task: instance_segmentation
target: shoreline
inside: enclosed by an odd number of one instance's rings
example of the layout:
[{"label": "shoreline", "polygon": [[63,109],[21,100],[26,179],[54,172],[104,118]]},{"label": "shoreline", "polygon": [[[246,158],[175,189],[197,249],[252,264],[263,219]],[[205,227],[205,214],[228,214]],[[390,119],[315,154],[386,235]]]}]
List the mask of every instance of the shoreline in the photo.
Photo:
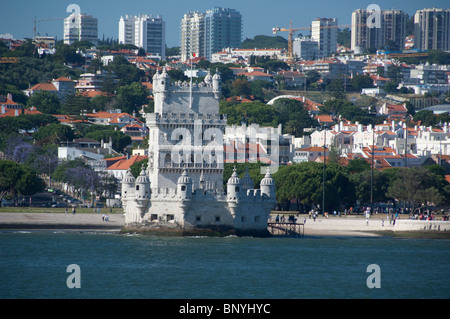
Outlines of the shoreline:
[{"label": "shoreline", "polygon": [[[301,223],[305,222],[304,227],[304,237],[319,236],[337,236],[360,237],[396,237],[429,238],[450,238],[450,222],[413,221],[406,219],[399,219],[394,226],[385,220],[384,224],[381,216],[376,216],[367,222],[364,217],[351,215],[350,216],[332,217],[327,218],[321,217],[315,220],[311,219],[304,215],[297,215],[297,221]],[[69,214],[58,212],[0,212],[0,231],[29,231],[33,230],[40,231],[48,230],[57,231],[86,231],[109,232],[121,233],[125,226],[124,217],[122,213],[117,213],[109,214],[109,221],[102,221],[102,213],[83,213]],[[438,229],[435,224],[439,224]],[[434,228],[430,227],[434,224]]]}]

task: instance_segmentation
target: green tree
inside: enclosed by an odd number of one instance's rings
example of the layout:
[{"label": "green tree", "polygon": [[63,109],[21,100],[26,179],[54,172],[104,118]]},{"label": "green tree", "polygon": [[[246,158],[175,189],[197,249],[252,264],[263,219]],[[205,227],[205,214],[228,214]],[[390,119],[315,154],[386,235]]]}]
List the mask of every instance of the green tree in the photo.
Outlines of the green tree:
[{"label": "green tree", "polygon": [[414,122],[421,122],[421,125],[429,126],[433,126],[437,124],[437,118],[432,111],[428,110],[423,110],[416,112],[413,117]]},{"label": "green tree", "polygon": [[445,202],[445,198],[443,195],[441,186],[438,182],[435,175],[425,168],[423,167],[415,167],[413,168],[403,168],[398,170],[397,177],[388,188],[386,195],[391,198],[397,200],[408,202],[411,206],[413,210],[422,204],[426,204],[429,202],[438,205]]},{"label": "green tree", "polygon": [[74,132],[70,126],[64,125],[58,123],[54,123],[39,128],[38,131],[33,134],[33,138],[35,138],[39,143],[50,144],[58,144],[62,141],[69,141],[73,140],[74,136]]},{"label": "green tree", "polygon": [[370,88],[374,87],[373,82],[373,81],[369,75],[357,75],[350,80],[350,82],[353,88],[358,91],[361,91],[361,89],[366,88]]},{"label": "green tree", "polygon": [[58,97],[53,93],[46,91],[38,91],[33,94],[28,100],[27,105],[29,107],[35,106],[40,112],[48,114],[56,114],[60,113],[60,102]]},{"label": "green tree", "polygon": [[90,111],[92,108],[91,102],[89,98],[80,94],[75,94],[67,96],[65,101],[61,107],[61,113],[71,115],[78,115],[84,111]]},{"label": "green tree", "polygon": [[251,90],[250,84],[246,78],[243,78],[239,77],[234,81],[233,82],[232,87],[233,87],[232,91],[232,95],[234,96],[238,96],[249,97]]},{"label": "green tree", "polygon": [[135,82],[128,85],[125,85],[119,88],[117,92],[117,102],[120,107],[122,111],[131,114],[135,111],[140,110],[141,106],[147,103],[148,99],[148,92],[139,82]]},{"label": "green tree", "polygon": [[27,195],[31,195],[40,191],[44,190],[44,184],[42,180],[36,175],[36,173],[26,166],[22,165],[10,160],[0,160],[0,206],[3,197],[9,193],[14,200],[17,194]]},{"label": "green tree", "polygon": [[[312,162],[307,162],[286,166],[282,166],[273,176],[276,182],[277,190],[277,201],[282,204],[288,209],[289,204],[293,199],[297,199],[299,203],[304,205],[307,210],[312,206],[318,207],[322,207],[323,189],[323,164]],[[329,212],[335,209],[340,209],[354,204],[355,198],[355,191],[353,185],[348,178],[344,168],[338,165],[327,165],[325,172],[325,211]]]},{"label": "green tree", "polygon": [[297,136],[302,136],[305,128],[316,127],[318,124],[316,120],[310,117],[309,113],[304,107],[302,102],[292,99],[282,98],[275,101],[273,105],[276,110],[278,110],[280,117],[280,121],[283,126],[284,133],[288,133]]}]

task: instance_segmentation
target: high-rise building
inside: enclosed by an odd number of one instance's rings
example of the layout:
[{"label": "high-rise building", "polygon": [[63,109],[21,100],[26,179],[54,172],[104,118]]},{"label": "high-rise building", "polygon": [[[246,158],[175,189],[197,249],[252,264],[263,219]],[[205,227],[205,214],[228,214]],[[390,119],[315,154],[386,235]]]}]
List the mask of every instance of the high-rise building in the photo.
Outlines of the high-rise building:
[{"label": "high-rise building", "polygon": [[332,53],[336,52],[337,46],[337,31],[338,33],[337,24],[337,18],[318,18],[312,22],[311,29],[311,40],[317,41],[318,49],[318,58],[322,58],[330,56]]},{"label": "high-rise building", "polygon": [[90,15],[82,13],[73,13],[68,17],[64,19],[64,43],[70,45],[78,41],[88,41],[96,45],[98,41],[98,20]]},{"label": "high-rise building", "polygon": [[417,11],[414,17],[415,45],[414,43],[415,48],[422,50],[450,50],[450,9],[443,9],[431,8]]},{"label": "high-rise building", "polygon": [[185,14],[181,22],[181,50],[182,60],[185,61],[195,53],[199,56],[205,57],[208,59],[212,59],[212,54],[218,52],[227,47],[234,48],[240,48],[242,39],[242,16],[237,10],[215,7],[205,12],[207,13],[191,12]]},{"label": "high-rise building", "polygon": [[144,49],[147,53],[161,56],[161,59],[165,59],[165,22],[160,15],[154,17],[151,15],[146,15],[130,16],[126,15],[125,17],[122,16],[119,21],[119,44],[131,44]]},{"label": "high-rise building", "polygon": [[198,12],[187,12],[184,16],[181,22],[181,44],[180,49],[181,57],[182,61],[185,61],[191,57],[192,57],[193,53],[200,56],[204,56],[204,34],[205,14]]},{"label": "high-rise building", "polygon": [[361,53],[366,49],[386,49],[387,46],[390,49],[402,50],[404,47],[406,32],[406,26],[407,16],[405,12],[400,10],[385,10],[375,11],[364,9],[357,9],[352,14],[351,43],[351,49],[356,53]]},{"label": "high-rise building", "polygon": [[215,7],[206,11],[205,20],[205,52],[204,56],[208,59],[211,59],[213,53],[217,52],[227,47],[236,48],[240,48],[242,39],[242,15],[234,9],[230,9]]}]

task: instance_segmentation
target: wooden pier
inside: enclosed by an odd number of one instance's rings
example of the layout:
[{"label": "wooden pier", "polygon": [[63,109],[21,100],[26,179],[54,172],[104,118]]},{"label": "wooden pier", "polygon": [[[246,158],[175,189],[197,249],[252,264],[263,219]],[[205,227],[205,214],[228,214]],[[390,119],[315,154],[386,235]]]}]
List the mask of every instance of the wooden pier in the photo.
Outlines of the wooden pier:
[{"label": "wooden pier", "polygon": [[290,222],[268,222],[268,229],[271,234],[275,236],[286,236],[295,237],[304,236],[304,224],[302,223]]}]

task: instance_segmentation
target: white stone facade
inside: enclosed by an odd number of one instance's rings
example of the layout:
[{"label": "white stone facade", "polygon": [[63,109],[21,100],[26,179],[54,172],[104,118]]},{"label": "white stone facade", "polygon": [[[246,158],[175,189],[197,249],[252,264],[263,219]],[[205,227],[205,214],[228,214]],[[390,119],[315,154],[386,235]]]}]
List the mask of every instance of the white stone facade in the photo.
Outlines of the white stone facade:
[{"label": "white stone facade", "polygon": [[197,85],[184,82],[171,83],[171,79],[164,68],[162,74],[156,73],[153,79],[155,103],[155,113],[145,115],[149,131],[148,168],[142,171],[136,180],[129,171],[122,182],[122,202],[124,207],[126,228],[145,231],[173,231],[181,233],[198,232],[205,230],[224,230],[239,234],[267,234],[267,219],[276,202],[275,197],[275,184],[268,170],[260,185],[261,189],[255,189],[248,173],[243,179],[239,178],[235,170],[228,181],[226,192],[223,188],[224,143],[223,138],[226,125],[226,117],[219,115],[220,77],[217,73],[213,76],[208,73],[203,83]]}]

